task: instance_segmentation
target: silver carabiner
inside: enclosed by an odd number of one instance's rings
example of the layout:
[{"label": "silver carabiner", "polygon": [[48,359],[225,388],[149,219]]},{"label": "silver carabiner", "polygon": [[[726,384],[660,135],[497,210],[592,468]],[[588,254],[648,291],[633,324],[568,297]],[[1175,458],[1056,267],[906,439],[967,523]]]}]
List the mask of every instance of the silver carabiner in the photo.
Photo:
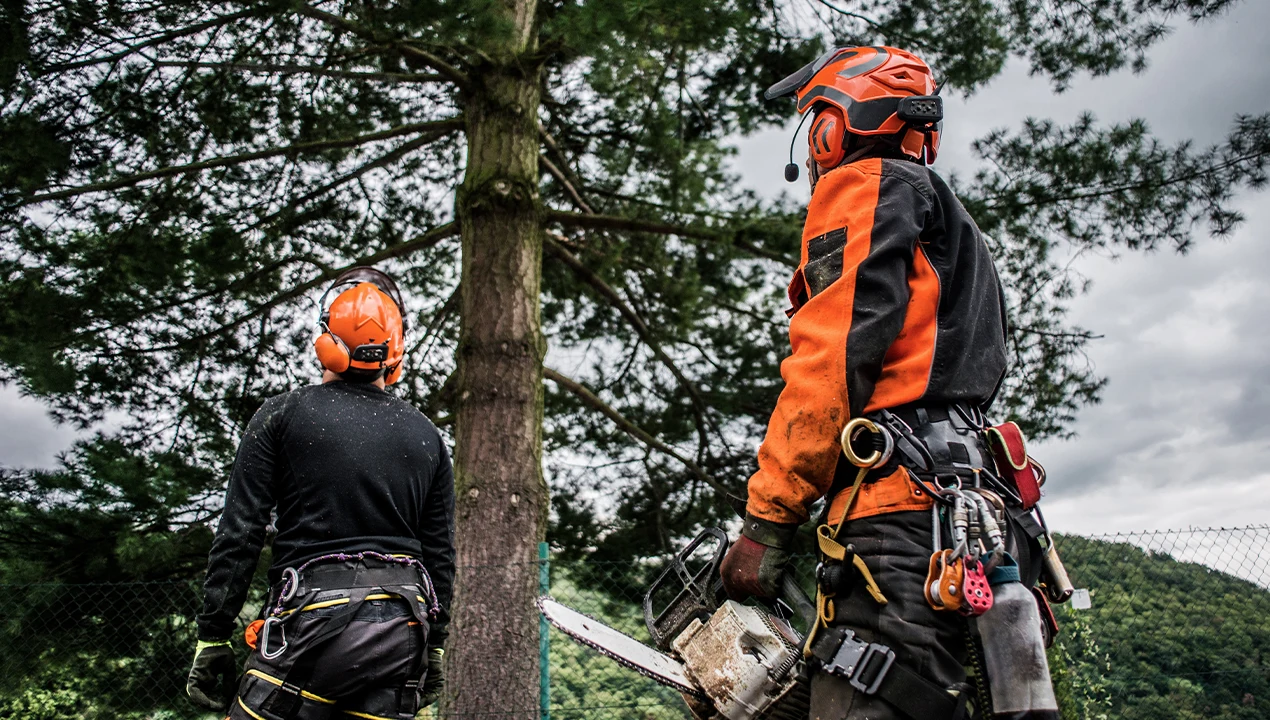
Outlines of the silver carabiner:
[{"label": "silver carabiner", "polygon": [[[264,621],[259,637],[259,648],[262,657],[270,660],[275,659],[280,656],[286,651],[288,644],[285,635],[285,630],[282,625],[280,617],[272,616]],[[271,631],[271,625],[278,625],[278,631],[282,638],[282,644],[276,652],[269,652],[269,639]]]},{"label": "silver carabiner", "polygon": [[298,571],[292,567],[288,567],[283,570],[284,586],[284,590],[279,600],[280,604],[288,602],[294,598],[297,594],[300,582]]},{"label": "silver carabiner", "polygon": [[942,552],[943,546],[942,530],[939,503],[933,503],[931,511],[932,513],[932,549],[934,553]]}]

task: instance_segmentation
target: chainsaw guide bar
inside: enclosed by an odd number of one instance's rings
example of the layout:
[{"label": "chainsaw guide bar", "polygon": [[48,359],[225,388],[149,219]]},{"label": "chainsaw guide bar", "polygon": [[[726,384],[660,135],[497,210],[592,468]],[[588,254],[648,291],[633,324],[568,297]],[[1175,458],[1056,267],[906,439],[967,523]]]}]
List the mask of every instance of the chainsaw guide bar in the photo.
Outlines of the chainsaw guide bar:
[{"label": "chainsaw guide bar", "polygon": [[622,665],[663,685],[668,686],[702,700],[708,699],[688,676],[682,663],[597,620],[570,608],[545,595],[537,599],[537,607],[550,624],[574,640],[592,649]]}]

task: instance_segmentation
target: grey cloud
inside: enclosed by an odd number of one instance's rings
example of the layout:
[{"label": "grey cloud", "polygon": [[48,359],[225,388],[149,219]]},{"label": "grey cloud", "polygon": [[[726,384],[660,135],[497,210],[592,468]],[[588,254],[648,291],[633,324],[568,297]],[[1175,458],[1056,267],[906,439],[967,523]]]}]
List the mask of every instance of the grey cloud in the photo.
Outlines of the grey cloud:
[{"label": "grey cloud", "polygon": [[26,467],[49,468],[56,467],[56,455],[70,446],[80,434],[72,428],[56,424],[48,415],[43,405],[35,400],[21,396],[13,386],[0,388],[0,467]]}]

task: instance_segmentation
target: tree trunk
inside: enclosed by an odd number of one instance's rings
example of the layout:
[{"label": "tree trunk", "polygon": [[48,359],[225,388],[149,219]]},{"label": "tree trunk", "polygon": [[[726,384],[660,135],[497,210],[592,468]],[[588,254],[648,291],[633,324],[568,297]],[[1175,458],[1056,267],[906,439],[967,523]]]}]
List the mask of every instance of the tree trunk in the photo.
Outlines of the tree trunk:
[{"label": "tree trunk", "polygon": [[534,600],[538,590],[537,545],[545,536],[548,494],[541,467],[543,394],[542,375],[545,341],[541,333],[540,300],[542,246],[538,170],[539,64],[526,56],[535,50],[534,0],[509,0],[505,5],[508,33],[484,49],[492,62],[471,72],[472,86],[463,93],[468,149],[466,173],[455,202],[462,233],[461,309],[456,420],[457,579],[447,665],[447,716],[467,718],[533,718],[538,716],[538,623]]}]

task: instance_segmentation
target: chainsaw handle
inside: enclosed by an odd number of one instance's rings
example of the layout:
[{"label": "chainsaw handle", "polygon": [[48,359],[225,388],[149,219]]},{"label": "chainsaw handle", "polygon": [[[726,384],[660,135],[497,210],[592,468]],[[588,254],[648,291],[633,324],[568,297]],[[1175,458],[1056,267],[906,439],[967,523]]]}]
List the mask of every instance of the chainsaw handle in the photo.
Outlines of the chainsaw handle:
[{"label": "chainsaw handle", "polygon": [[[816,610],[814,605],[790,572],[786,571],[782,576],[780,593],[777,599],[772,603],[772,608],[776,614],[784,616],[784,609],[792,610],[792,615],[800,619],[807,628],[811,628],[816,621]],[[785,608],[780,607],[783,603]]]}]

